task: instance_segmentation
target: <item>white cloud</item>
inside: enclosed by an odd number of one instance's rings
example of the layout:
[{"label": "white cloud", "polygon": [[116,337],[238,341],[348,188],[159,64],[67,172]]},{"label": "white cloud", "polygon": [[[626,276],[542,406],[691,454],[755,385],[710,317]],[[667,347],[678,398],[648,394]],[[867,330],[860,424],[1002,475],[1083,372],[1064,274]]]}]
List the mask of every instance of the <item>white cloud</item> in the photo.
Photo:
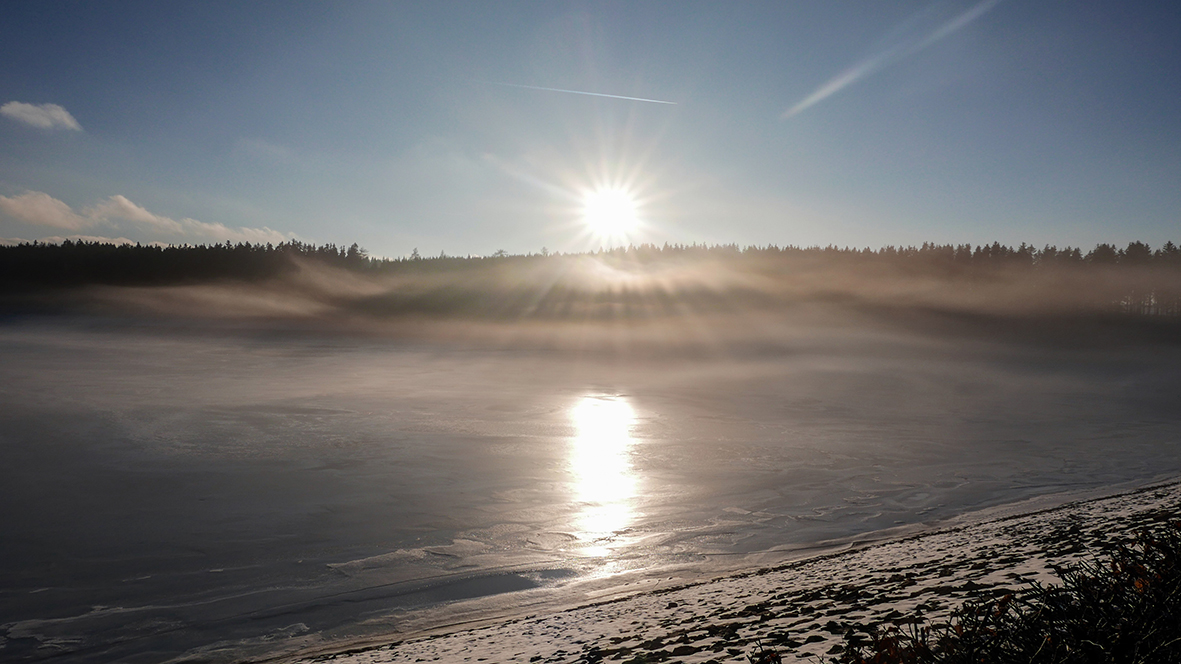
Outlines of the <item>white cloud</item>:
[{"label": "white cloud", "polygon": [[266,227],[260,228],[253,228],[241,227],[235,230],[220,223],[209,223],[187,218],[181,221],[187,233],[205,236],[215,240],[223,241],[227,240],[240,242],[261,243],[271,242],[277,244],[285,241],[289,238],[282,233]]},{"label": "white cloud", "polygon": [[[47,244],[58,244],[66,240],[95,243],[122,245],[129,244],[137,244],[136,241],[123,237],[113,237],[86,235],[71,235],[69,236],[53,236],[40,238],[36,241]],[[162,243],[147,243],[150,244],[164,244]]]},{"label": "white cloud", "polygon": [[69,230],[79,230],[92,224],[89,220],[77,214],[65,203],[42,192],[28,192],[14,197],[0,196],[0,210],[14,218],[32,225],[47,226]]},{"label": "white cloud", "polygon": [[[123,237],[113,237],[86,235],[71,235],[67,236],[52,236],[37,238],[35,242],[46,244],[59,244],[66,240],[88,242],[94,242],[119,245],[128,244],[136,244],[136,241]],[[21,238],[6,238],[0,237],[0,246],[14,246],[22,244],[30,244],[32,241]],[[152,244],[164,244],[162,243],[149,243]]]},{"label": "white cloud", "polygon": [[135,204],[121,194],[109,197],[106,201],[86,210],[88,216],[93,219],[106,221],[114,218],[127,220],[147,225],[162,231],[177,233],[184,233],[182,225],[176,221],[164,216],[153,214],[141,206]]},{"label": "white cloud", "polygon": [[[187,218],[178,221],[152,212],[121,195],[112,196],[94,206],[82,209],[82,214],[75,213],[69,205],[42,192],[29,192],[13,197],[0,196],[0,211],[27,224],[75,230],[101,225],[118,228],[121,222],[131,222],[152,231],[164,234],[174,241],[184,241],[188,239],[218,242],[281,243],[293,237],[267,227],[257,228],[243,227],[233,228],[221,223],[213,223]],[[134,242],[125,238],[108,238],[96,236],[70,236],[70,239],[123,243]],[[61,242],[66,237],[56,237],[39,240],[47,242]]]},{"label": "white cloud", "polygon": [[289,239],[280,232],[267,228],[231,228],[221,223],[212,223],[186,218],[179,221],[160,215],[155,214],[138,205],[121,195],[116,195],[87,210],[87,215],[93,219],[107,221],[114,219],[122,219],[149,226],[157,230],[180,235],[205,237],[218,242],[225,241],[260,243],[279,243]]},{"label": "white cloud", "polygon": [[12,101],[0,106],[0,114],[15,120],[38,128],[47,129],[61,128],[78,131],[83,130],[75,118],[65,109],[61,106],[56,104],[32,104],[16,101]]}]

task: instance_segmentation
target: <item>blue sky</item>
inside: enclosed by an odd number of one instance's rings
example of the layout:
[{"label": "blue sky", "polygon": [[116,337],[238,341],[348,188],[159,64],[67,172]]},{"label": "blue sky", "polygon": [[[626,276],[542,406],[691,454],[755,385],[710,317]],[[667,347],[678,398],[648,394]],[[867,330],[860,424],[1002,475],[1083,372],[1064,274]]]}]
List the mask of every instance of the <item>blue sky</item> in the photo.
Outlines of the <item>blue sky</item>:
[{"label": "blue sky", "polygon": [[[581,250],[621,241],[589,234],[582,219],[585,195],[603,186],[624,190],[636,202],[639,221],[625,241],[873,246],[935,242],[1083,245],[1181,239],[1181,12],[1170,3],[1079,0],[857,1],[766,2],[319,3],[315,2],[7,2],[0,11],[0,238],[109,237],[145,242],[280,241],[359,243],[378,255],[439,254]],[[661,104],[518,87],[575,90],[674,102]]]}]

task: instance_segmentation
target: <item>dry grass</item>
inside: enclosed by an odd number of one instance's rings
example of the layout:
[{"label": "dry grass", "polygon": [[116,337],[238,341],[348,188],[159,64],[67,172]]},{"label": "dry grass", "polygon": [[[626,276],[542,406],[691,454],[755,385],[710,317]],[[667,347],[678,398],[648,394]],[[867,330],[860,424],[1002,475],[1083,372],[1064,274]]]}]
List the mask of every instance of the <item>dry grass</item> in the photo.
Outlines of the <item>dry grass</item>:
[{"label": "dry grass", "polygon": [[869,639],[849,633],[844,651],[832,661],[836,664],[1016,663],[1027,664],[1104,663],[1161,663],[1181,661],[1181,521],[1166,528],[1140,534],[1134,541],[1117,546],[1106,558],[1059,571],[1062,585],[1031,585],[1026,592],[994,599],[966,603],[946,625],[922,626],[921,620],[876,631]]}]

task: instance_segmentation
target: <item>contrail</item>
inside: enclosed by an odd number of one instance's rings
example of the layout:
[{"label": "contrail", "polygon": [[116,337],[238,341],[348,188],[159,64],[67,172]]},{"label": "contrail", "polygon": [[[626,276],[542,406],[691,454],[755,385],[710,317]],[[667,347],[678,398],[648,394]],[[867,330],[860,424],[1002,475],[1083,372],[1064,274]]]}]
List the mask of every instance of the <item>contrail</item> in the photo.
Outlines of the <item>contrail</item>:
[{"label": "contrail", "polygon": [[983,0],[951,20],[944,23],[921,39],[897,43],[874,55],[864,59],[828,81],[782,114],[781,119],[788,119],[838,92],[848,86],[892,64],[921,51],[968,25],[992,9],[1001,0]]},{"label": "contrail", "polygon": [[592,92],[545,87],[487,81],[483,82],[495,85],[509,87],[542,91],[547,91],[609,98],[661,104],[676,105],[677,102],[634,97]]}]

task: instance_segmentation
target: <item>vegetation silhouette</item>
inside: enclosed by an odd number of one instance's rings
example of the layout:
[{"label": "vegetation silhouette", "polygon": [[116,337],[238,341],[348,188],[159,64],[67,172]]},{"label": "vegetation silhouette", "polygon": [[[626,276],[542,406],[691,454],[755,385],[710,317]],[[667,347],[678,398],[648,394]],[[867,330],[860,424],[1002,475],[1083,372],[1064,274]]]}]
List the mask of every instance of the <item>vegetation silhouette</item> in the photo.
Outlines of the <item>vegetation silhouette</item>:
[{"label": "vegetation silhouette", "polygon": [[1057,664],[1099,662],[1173,663],[1181,660],[1181,520],[1164,527],[1141,532],[1133,543],[1118,543],[1106,559],[1089,560],[1059,571],[1061,585],[1031,584],[1024,592],[970,601],[954,613],[949,623],[919,627],[924,621],[920,616],[906,616],[869,630],[869,639],[850,629],[843,652],[829,662],[836,664],[867,664],[1010,663]]},{"label": "vegetation silhouette", "polygon": [[[511,255],[501,250],[489,257],[421,256],[416,249],[408,258],[375,258],[359,246],[314,245],[295,241],[280,244],[120,245],[68,240],[59,244],[31,243],[0,247],[0,291],[9,303],[89,287],[149,288],[227,284],[258,284],[302,293],[335,310],[374,316],[416,315],[517,320],[524,318],[581,320],[640,319],[683,315],[686,311],[724,313],[745,309],[766,310],[802,302],[919,309],[995,315],[1117,315],[1160,320],[1181,318],[1181,249],[1171,242],[1155,249],[1140,241],[1120,248],[1104,243],[1085,253],[1077,248],[988,245],[938,245],[859,249],[828,247],[648,244],[577,254],[550,253]],[[327,276],[313,280],[306,278],[317,271]]]}]

